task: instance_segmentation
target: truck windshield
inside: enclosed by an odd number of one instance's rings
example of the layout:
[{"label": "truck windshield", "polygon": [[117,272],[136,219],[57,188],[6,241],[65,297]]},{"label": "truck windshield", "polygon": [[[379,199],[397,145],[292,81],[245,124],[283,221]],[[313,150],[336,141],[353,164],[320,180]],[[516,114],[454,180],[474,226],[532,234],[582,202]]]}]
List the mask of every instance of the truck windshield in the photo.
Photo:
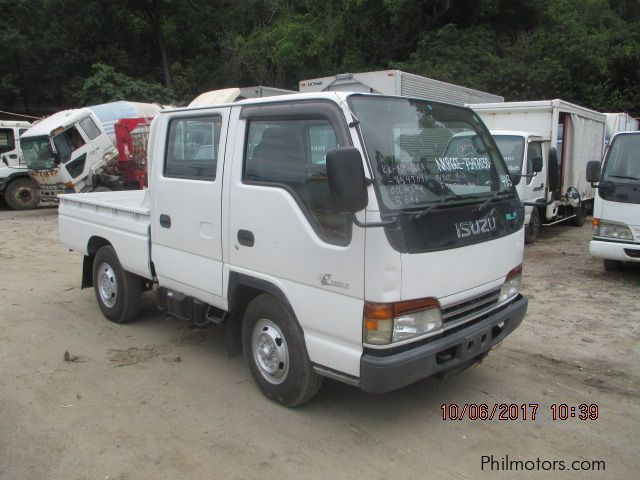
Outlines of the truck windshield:
[{"label": "truck windshield", "polygon": [[486,128],[477,115],[468,109],[429,101],[394,97],[352,95],[349,100],[353,111],[360,122],[364,142],[374,173],[375,183],[384,207],[389,210],[416,211],[427,209],[435,204],[448,207],[464,203],[482,203],[498,192],[513,193],[513,188],[508,171],[498,149]]},{"label": "truck windshield", "polygon": [[624,185],[640,183],[640,133],[620,134],[614,138],[607,152],[602,175],[602,180]]},{"label": "truck windshield", "polygon": [[54,161],[53,154],[49,137],[36,137],[32,138],[21,138],[22,155],[29,170],[47,170],[52,169],[56,166]]},{"label": "truck windshield", "polygon": [[522,170],[524,150],[524,137],[513,135],[492,135],[500,151],[509,171],[512,176],[519,176]]}]

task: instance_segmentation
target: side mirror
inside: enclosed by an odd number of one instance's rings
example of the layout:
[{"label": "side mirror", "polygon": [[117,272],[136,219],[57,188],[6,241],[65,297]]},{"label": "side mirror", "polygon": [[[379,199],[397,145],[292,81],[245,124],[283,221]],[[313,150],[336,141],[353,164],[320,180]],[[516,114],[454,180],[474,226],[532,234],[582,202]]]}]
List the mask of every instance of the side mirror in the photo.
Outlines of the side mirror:
[{"label": "side mirror", "polygon": [[596,161],[588,161],[586,168],[586,177],[587,181],[591,183],[593,187],[593,184],[599,181],[601,166],[600,162]]},{"label": "side mirror", "polygon": [[354,213],[365,208],[368,202],[367,185],[364,172],[362,157],[359,151],[353,147],[340,147],[327,152],[326,157],[327,173],[330,192],[336,209],[339,212]]},{"label": "side mirror", "polygon": [[543,161],[542,157],[538,156],[531,158],[531,172],[527,172],[530,173],[538,173],[542,171],[543,167]]},{"label": "side mirror", "polygon": [[554,147],[550,147],[549,151],[547,175],[548,177],[549,190],[553,192],[557,191],[560,186],[560,174],[558,161],[556,149]]}]

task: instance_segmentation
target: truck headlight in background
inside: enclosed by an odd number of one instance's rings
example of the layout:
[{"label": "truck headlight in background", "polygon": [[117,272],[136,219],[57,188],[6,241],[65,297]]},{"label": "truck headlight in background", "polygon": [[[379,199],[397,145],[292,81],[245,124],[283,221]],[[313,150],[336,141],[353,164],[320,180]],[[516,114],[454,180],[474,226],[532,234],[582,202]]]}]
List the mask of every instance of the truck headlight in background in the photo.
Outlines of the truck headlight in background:
[{"label": "truck headlight in background", "polygon": [[593,217],[592,222],[592,231],[594,237],[604,237],[618,240],[629,241],[634,241],[633,236],[627,225],[621,223],[602,220]]},{"label": "truck headlight in background", "polygon": [[394,303],[365,303],[364,312],[364,343],[375,345],[384,345],[396,343],[437,332],[442,329],[442,320],[439,301],[433,297]]},{"label": "truck headlight in background", "polygon": [[504,283],[501,288],[499,297],[498,302],[500,303],[505,302],[513,298],[518,295],[521,286],[522,280],[522,264],[521,264],[511,270],[507,275]]}]

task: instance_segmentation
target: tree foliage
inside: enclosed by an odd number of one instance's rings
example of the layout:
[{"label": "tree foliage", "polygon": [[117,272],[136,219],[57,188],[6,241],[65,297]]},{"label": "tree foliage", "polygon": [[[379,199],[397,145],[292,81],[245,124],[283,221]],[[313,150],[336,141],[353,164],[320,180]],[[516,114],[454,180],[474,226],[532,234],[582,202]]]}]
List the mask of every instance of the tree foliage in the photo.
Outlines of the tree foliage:
[{"label": "tree foliage", "polygon": [[628,111],[640,116],[640,0],[375,0],[184,0],[180,1],[160,0],[0,0],[0,36],[3,46],[0,52],[0,106],[38,115],[67,107],[119,98],[187,102],[204,91],[231,86],[266,85],[297,90],[299,80],[340,73],[395,68],[503,95],[508,100],[527,100],[559,97],[601,111]]}]

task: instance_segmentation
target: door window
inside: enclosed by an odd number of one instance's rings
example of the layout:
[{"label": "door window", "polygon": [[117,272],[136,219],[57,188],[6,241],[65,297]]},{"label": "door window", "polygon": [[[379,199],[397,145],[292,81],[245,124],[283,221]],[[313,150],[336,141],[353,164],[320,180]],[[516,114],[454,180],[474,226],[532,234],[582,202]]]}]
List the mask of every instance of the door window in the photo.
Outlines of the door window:
[{"label": "door window", "polygon": [[222,118],[218,115],[204,117],[188,118],[177,118],[170,121],[167,146],[165,158],[164,175],[167,177],[182,178],[211,181],[215,180]]},{"label": "door window", "polygon": [[0,154],[8,152],[14,149],[15,147],[14,133],[12,129],[0,129]]},{"label": "door window", "polygon": [[321,119],[298,120],[253,120],[249,121],[245,158],[244,183],[257,183],[271,185],[288,190],[296,200],[320,237],[331,243],[344,244],[348,241],[351,230],[351,218],[347,215],[333,212],[326,170],[326,153],[340,145],[330,121]]},{"label": "door window", "polygon": [[534,179],[532,169],[532,159],[536,157],[542,158],[542,142],[538,141],[528,143],[527,152],[527,173],[526,184],[530,185]]},{"label": "door window", "polygon": [[58,154],[63,164],[69,161],[73,152],[83,146],[85,142],[77,128],[74,125],[63,132],[55,136],[53,140]]},{"label": "door window", "polygon": [[92,140],[96,138],[100,135],[101,131],[100,130],[95,123],[91,118],[92,117],[87,117],[79,122],[80,125],[89,139]]}]

